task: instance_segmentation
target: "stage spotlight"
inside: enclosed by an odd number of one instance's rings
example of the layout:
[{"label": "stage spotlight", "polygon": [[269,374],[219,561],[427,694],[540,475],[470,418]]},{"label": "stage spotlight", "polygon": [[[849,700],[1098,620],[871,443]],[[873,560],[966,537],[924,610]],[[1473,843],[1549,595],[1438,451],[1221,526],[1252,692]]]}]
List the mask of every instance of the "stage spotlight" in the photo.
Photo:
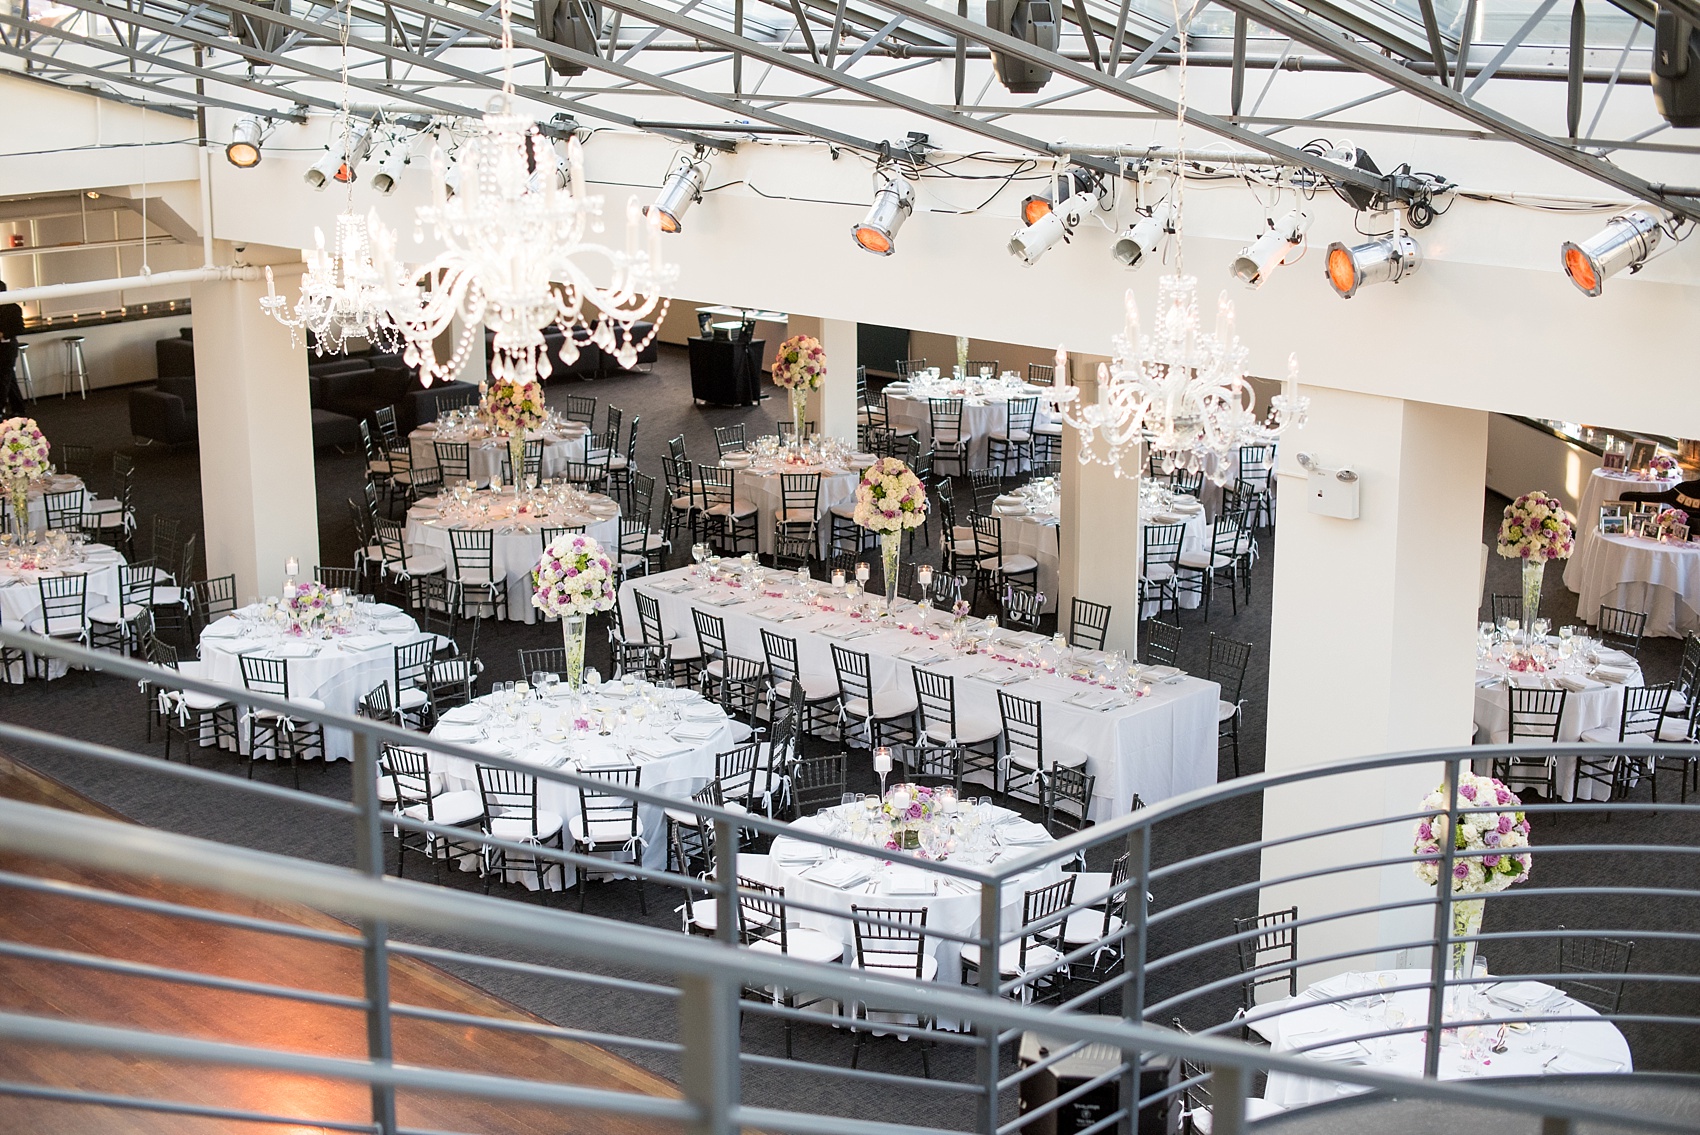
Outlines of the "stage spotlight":
[{"label": "stage spotlight", "polygon": [[226,148],[226,159],[236,167],[246,169],[258,165],[261,160],[261,146],[266,133],[266,123],[255,117],[246,117],[237,121],[232,129],[231,141]]},{"label": "stage spotlight", "polygon": [[1278,220],[1269,222],[1269,229],[1240,251],[1230,266],[1231,273],[1251,288],[1259,288],[1276,268],[1284,264],[1289,253],[1302,244],[1311,221],[1309,215],[1300,210],[1293,210]]},{"label": "stage spotlight", "polygon": [[652,206],[646,206],[644,211],[647,215],[652,209],[658,214],[660,231],[667,233],[682,232],[682,219],[686,211],[695,203],[701,201],[703,187],[710,171],[709,163],[704,159],[702,150],[696,156],[683,158],[665,182]]},{"label": "stage spotlight", "polygon": [[372,127],[370,121],[360,120],[350,124],[345,132],[333,138],[322,157],[310,167],[305,176],[307,183],[315,189],[323,189],[328,179],[347,184],[357,181],[357,168],[370,148]]},{"label": "stage spotlight", "polygon": [[885,256],[894,254],[896,233],[913,210],[914,189],[912,185],[894,169],[888,168],[875,172],[878,183],[873,203],[863,221],[853,226],[852,235],[857,244],[868,251]]},{"label": "stage spotlight", "polygon": [[1632,210],[1611,219],[1604,230],[1582,243],[1567,241],[1562,244],[1562,264],[1571,281],[1586,295],[1597,296],[1602,293],[1604,280],[1627,268],[1632,273],[1637,272],[1660,245],[1663,233],[1660,217],[1643,210]]},{"label": "stage spotlight", "polygon": [[1364,285],[1385,282],[1397,283],[1405,276],[1418,270],[1421,263],[1421,250],[1417,242],[1408,235],[1397,232],[1350,248],[1341,242],[1331,243],[1327,251],[1326,274],[1331,284],[1341,297],[1349,299]]},{"label": "stage spotlight", "polygon": [[1118,236],[1112,247],[1112,255],[1120,263],[1130,268],[1138,268],[1152,255],[1169,231],[1173,216],[1172,206],[1161,204],[1153,208],[1151,215],[1127,226]]},{"label": "stage spotlight", "polygon": [[373,189],[386,196],[393,194],[396,185],[410,161],[412,138],[392,137],[387,150],[381,160],[372,180]]}]

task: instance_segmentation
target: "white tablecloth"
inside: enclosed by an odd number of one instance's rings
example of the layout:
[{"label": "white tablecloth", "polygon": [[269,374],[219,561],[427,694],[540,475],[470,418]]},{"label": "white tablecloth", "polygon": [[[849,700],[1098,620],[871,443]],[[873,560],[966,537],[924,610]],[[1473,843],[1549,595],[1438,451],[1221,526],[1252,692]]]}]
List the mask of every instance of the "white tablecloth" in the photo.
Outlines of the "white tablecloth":
[{"label": "white tablecloth", "polygon": [[[372,605],[373,625],[368,629],[334,639],[295,639],[272,632],[254,636],[245,635],[243,620],[231,616],[211,623],[202,633],[200,651],[208,680],[244,689],[240,658],[244,654],[286,659],[291,698],[317,698],[329,712],[356,714],[361,698],[380,683],[389,683],[394,702],[395,647],[418,641],[422,636],[414,619],[388,604]],[[352,759],[352,736],[343,729],[325,729],[326,760]],[[244,752],[248,749],[248,729],[241,729]]]},{"label": "white tablecloth", "polygon": [[[498,615],[510,620],[533,623],[538,613],[531,603],[532,589],[530,575],[542,552],[542,527],[585,527],[585,533],[598,541],[613,560],[618,558],[620,508],[614,501],[598,494],[590,498],[596,512],[567,512],[523,515],[516,519],[510,514],[516,503],[512,491],[504,490],[497,499],[491,515],[503,515],[495,524],[493,559],[495,573],[507,582],[507,606]],[[448,566],[449,577],[455,578],[455,564],[449,528],[444,526],[436,510],[437,499],[428,498],[409,509],[406,533],[408,544],[438,551]],[[479,497],[488,499],[490,495],[486,489]]]},{"label": "white tablecloth", "polygon": [[1651,480],[1598,468],[1592,472],[1582,494],[1577,514],[1574,518],[1576,526],[1575,546],[1572,555],[1563,568],[1563,583],[1572,590],[1580,592],[1583,580],[1594,553],[1594,543],[1598,534],[1600,505],[1619,500],[1626,492],[1663,492],[1676,480]]},{"label": "white tablecloth", "polygon": [[[724,618],[729,652],[742,657],[764,660],[761,629],[797,639],[801,673],[835,680],[830,647],[835,642],[868,655],[874,690],[912,690],[915,666],[955,677],[959,719],[998,721],[997,685],[980,674],[989,670],[1010,671],[982,655],[955,655],[946,638],[948,616],[935,612],[932,628],[942,636],[935,640],[881,624],[850,621],[841,596],[830,611],[803,607],[794,601],[795,579],[787,575],[764,586],[785,596],[777,599],[694,579],[694,568],[686,568],[627,582],[620,592],[627,627],[638,625],[633,591],[640,588],[657,598],[666,633],[696,642],[692,605]],[[1127,813],[1135,791],[1149,804],[1216,782],[1218,684],[1192,678],[1154,686],[1148,695],[1107,710],[1089,709],[1064,700],[1096,688],[1053,674],[1044,674],[1001,687],[1016,695],[1042,701],[1046,759],[1074,765],[1083,761],[1097,778],[1090,816],[1100,822]],[[801,617],[780,621],[775,616],[792,611],[807,612]],[[914,617],[915,608],[905,603],[898,615]],[[831,634],[867,633],[851,639],[827,637]],[[713,605],[727,599],[736,600],[730,606]]]},{"label": "white tablecloth", "polygon": [[[1007,422],[1007,400],[995,397],[968,397],[963,399],[962,429],[968,440],[968,469],[983,470],[988,467],[989,436],[1003,432]],[[930,400],[928,396],[888,391],[889,426],[916,429],[923,453],[932,445]],[[1024,396],[1040,398],[1034,424],[1043,424],[1053,420],[1053,415],[1045,400],[1043,388],[1031,387]],[[954,397],[942,393],[939,397]]]},{"label": "white tablecloth", "polygon": [[[46,530],[46,515],[44,497],[47,492],[57,494],[85,489],[84,482],[77,475],[60,473],[48,478],[43,478],[31,484],[27,490],[27,521],[30,529],[38,532]],[[0,492],[0,508],[5,508],[8,525],[14,520],[11,514],[12,504],[8,493]]]},{"label": "white tablecloth", "polygon": [[[1596,532],[1591,539],[1588,557],[1577,578],[1578,618],[1591,624],[1597,620],[1601,606],[1648,612],[1645,635],[1655,637],[1680,637],[1700,626],[1700,543],[1663,543],[1630,535],[1603,535]],[[1572,573],[1567,569],[1565,577],[1568,582]]]},{"label": "white tablecloth", "polygon": [[759,552],[770,556],[775,550],[775,519],[782,507],[782,472],[821,473],[817,512],[818,532],[818,555],[824,560],[828,555],[831,524],[828,511],[834,506],[853,503],[861,475],[860,471],[837,472],[817,466],[802,467],[795,470],[766,471],[766,465],[758,468],[742,467],[735,469],[734,487],[737,497],[754,505],[757,510],[757,539]]},{"label": "white tablecloth", "polygon": [[[467,442],[470,474],[473,480],[483,486],[500,472],[502,459],[507,455],[507,436],[485,436],[469,439],[464,431],[440,432],[434,423],[428,423],[415,429],[409,436],[412,467],[418,469],[437,468],[435,441]],[[581,426],[577,432],[529,432],[527,438],[544,440],[541,470],[541,477],[551,478],[563,475],[567,461],[585,461],[587,429]]]},{"label": "white tablecloth", "polygon": [[[1634,1066],[1627,1041],[1611,1022],[1576,1021],[1565,1023],[1536,1023],[1530,1031],[1507,1033],[1507,1052],[1493,1053],[1490,1046],[1499,1027],[1465,1026],[1449,1034],[1441,1050],[1439,1076],[1442,1080],[1469,1077],[1529,1076],[1570,1072],[1631,1072]],[[1378,985],[1379,974],[1345,974],[1318,983],[1297,997],[1261,1006],[1251,1027],[1270,1040],[1276,1053],[1327,1046],[1332,1038],[1340,1040],[1427,1021],[1428,988],[1391,993],[1384,1006]],[[1359,1061],[1380,1072],[1420,1079],[1423,1070],[1424,1034],[1420,1029],[1382,1040],[1360,1042],[1366,1051]],[[1292,1108],[1359,1093],[1362,1088],[1325,1079],[1309,1079],[1285,1073],[1270,1073],[1263,1098],[1281,1107]],[[1561,995],[1549,1010],[1515,1010],[1488,999],[1479,1012],[1494,1018],[1594,1015],[1594,1011]],[[1418,984],[1429,979],[1427,970],[1391,970],[1392,985]],[[1309,995],[1314,989],[1326,998],[1364,990],[1363,1000],[1323,1005]],[[1482,1053],[1478,1062],[1467,1061],[1460,1038]]]},{"label": "white tablecloth", "polygon": [[[647,716],[643,724],[611,724],[609,735],[573,728],[580,713],[567,695],[526,703],[518,717],[511,720],[495,710],[492,695],[477,700],[477,709],[450,711],[432,732],[434,737],[470,745],[486,745],[515,761],[545,767],[561,767],[571,760],[579,769],[634,764],[641,770],[639,788],[685,801],[715,775],[715,757],[748,736],[747,728],[726,718],[720,709],[689,690],[663,694],[681,711],[681,721],[660,726]],[[664,811],[657,806],[639,805],[639,821],[643,841],[642,864],[660,870],[665,869],[668,855]],[[573,787],[542,777],[537,780],[539,809],[562,815],[564,825],[580,814],[580,793]],[[432,751],[429,756],[433,770],[443,773],[449,790],[479,790],[475,762]],[[586,697],[583,717],[601,727],[600,714],[627,710],[644,684],[633,683],[617,696],[602,688]],[[522,882],[535,876],[516,869],[511,879]],[[534,708],[541,718],[535,726],[529,719]],[[576,874],[568,869],[565,882],[570,886]]]},{"label": "white tablecloth", "polygon": [[[884,859],[873,856],[861,859],[843,854],[844,861],[873,872],[870,881],[844,889],[812,879],[816,864],[795,861],[819,846],[781,836],[774,840],[769,857],[769,883],[784,888],[787,898],[844,912],[842,918],[797,909],[792,915],[801,925],[824,932],[844,943],[846,959],[854,959],[854,933],[850,907],[926,908],[928,929],[966,935],[979,931],[980,895],[978,887],[956,886],[942,875],[934,877],[938,894],[891,894],[886,885],[891,870]],[[1024,892],[1061,880],[1061,863],[1052,862],[1005,882],[1002,889],[1001,931],[1008,935],[1021,925]],[[929,938],[927,949],[939,960],[938,980],[953,984],[961,982],[960,942]],[[827,814],[841,811],[835,808],[797,821],[792,827],[817,833],[827,829]],[[1010,848],[998,858],[1017,858],[1033,852],[1043,844]],[[994,806],[990,814],[997,819],[1014,814]]]},{"label": "white tablecloth", "polygon": [[[1615,729],[1621,721],[1625,687],[1645,684],[1640,668],[1629,655],[1609,651],[1605,660],[1633,668],[1626,682],[1596,681],[1588,678],[1589,689],[1568,691],[1560,724],[1559,741],[1576,743],[1584,731],[1604,726]],[[1510,696],[1504,663],[1483,660],[1479,664],[1473,721],[1481,732],[1484,743],[1506,744],[1509,736]],[[1561,798],[1570,801],[1577,758],[1563,755],[1557,759],[1556,781]],[[1589,780],[1580,786],[1580,797],[1585,800],[1610,798],[1610,785]],[[1491,775],[1491,761],[1474,761],[1475,771],[1482,775]],[[1543,677],[1517,675],[1516,680],[1537,682],[1541,688],[1551,688]],[[1586,668],[1577,666],[1575,676],[1582,677]]]},{"label": "white tablecloth", "polygon": [[[85,612],[117,600],[120,584],[118,568],[126,561],[115,549],[102,545],[84,545],[81,562],[42,571],[24,567],[8,568],[5,559],[0,558],[0,624],[11,630],[21,630],[42,614],[39,582],[45,575],[85,573]],[[23,682],[24,673],[13,666],[8,673],[0,673],[0,681]],[[51,679],[66,673],[64,663],[53,660],[46,671]],[[39,507],[39,499],[32,502],[32,507]]]}]

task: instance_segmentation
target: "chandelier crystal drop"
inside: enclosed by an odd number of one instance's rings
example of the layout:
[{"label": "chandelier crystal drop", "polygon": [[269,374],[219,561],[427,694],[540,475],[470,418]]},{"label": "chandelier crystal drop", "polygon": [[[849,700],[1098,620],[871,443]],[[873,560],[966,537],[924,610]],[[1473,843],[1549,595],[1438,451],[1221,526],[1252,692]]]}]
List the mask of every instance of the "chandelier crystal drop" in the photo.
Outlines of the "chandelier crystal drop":
[{"label": "chandelier crystal drop", "polygon": [[[485,326],[493,330],[491,372],[497,378],[544,379],[553,369],[543,331],[552,324],[563,330],[560,358],[569,365],[588,341],[630,367],[655,333],[634,340],[631,325],[667,309],[663,291],[678,273],[661,259],[658,218],[644,218],[635,199],[628,204],[625,249],[615,250],[590,239],[602,230],[602,197],[587,194],[578,139],[569,140],[564,170],[552,143],[531,119],[511,113],[508,97],[499,96],[457,151],[458,188],[450,193],[446,160],[439,149],[432,153],[433,203],[418,210],[417,241],[430,229],[445,250],[415,271],[396,265],[393,238],[388,232],[375,235],[380,268],[398,281],[390,308],[406,342],[405,361],[419,367],[423,383],[452,379],[463,368]],[[434,341],[453,328],[456,334],[448,359],[438,358]],[[648,225],[648,248],[639,248],[640,231]]]},{"label": "chandelier crystal drop", "polygon": [[[1116,358],[1098,368],[1098,402],[1082,403],[1078,386],[1058,386],[1055,396],[1061,418],[1081,434],[1081,464],[1105,463],[1122,477],[1124,456],[1137,456],[1141,442],[1149,446],[1164,472],[1202,473],[1221,485],[1234,475],[1236,451],[1243,445],[1271,443],[1288,428],[1304,423],[1307,400],[1296,396],[1297,359],[1290,358],[1286,390],[1272,399],[1268,416],[1260,421],[1256,414],[1256,393],[1245,372],[1246,351],[1235,330],[1233,305],[1223,295],[1212,334],[1204,334],[1199,315],[1194,277],[1173,274],[1159,280],[1157,316],[1151,334],[1145,335],[1132,291],[1126,294],[1127,329],[1115,338]],[[1059,365],[1066,374],[1066,357],[1059,352]]]},{"label": "chandelier crystal drop", "polygon": [[298,332],[308,332],[316,355],[345,353],[353,342],[365,342],[383,352],[393,351],[401,344],[401,335],[389,312],[391,290],[384,273],[374,261],[370,233],[380,228],[374,212],[368,219],[347,211],[337,218],[333,251],[326,251],[323,229],[315,228],[316,249],[308,254],[299,297],[293,306],[275,290],[272,267],[266,267],[267,295],[259,300],[262,310],[290,329],[292,345],[298,341]]}]

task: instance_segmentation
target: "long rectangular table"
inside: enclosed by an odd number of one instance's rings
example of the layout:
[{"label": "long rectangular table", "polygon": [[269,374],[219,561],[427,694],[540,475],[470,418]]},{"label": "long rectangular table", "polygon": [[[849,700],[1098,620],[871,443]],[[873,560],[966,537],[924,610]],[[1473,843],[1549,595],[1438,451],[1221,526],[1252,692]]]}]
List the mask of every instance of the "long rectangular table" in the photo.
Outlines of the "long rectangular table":
[{"label": "long rectangular table", "polygon": [[[639,626],[634,595],[638,589],[656,597],[666,633],[695,643],[694,606],[724,619],[728,651],[735,655],[763,661],[762,629],[797,640],[801,673],[833,679],[832,643],[868,654],[874,689],[911,690],[915,666],[955,677],[959,718],[998,720],[998,689],[1042,703],[1046,761],[1076,764],[1083,760],[1096,779],[1090,817],[1098,822],[1128,813],[1134,792],[1148,804],[1215,783],[1217,768],[1217,708],[1221,688],[1215,683],[1191,677],[1153,685],[1148,695],[1112,709],[1091,709],[1065,700],[1096,688],[1056,674],[1035,671],[1033,677],[1001,686],[983,675],[989,670],[1009,670],[985,656],[955,653],[944,635],[935,640],[908,632],[890,621],[858,622],[848,618],[842,596],[829,611],[802,605],[794,575],[767,581],[760,591],[699,580],[693,567],[626,581],[619,595],[626,627]],[[948,626],[948,616],[934,611],[931,628],[938,632]],[[913,619],[917,610],[907,603],[897,614]],[[928,654],[939,654],[938,660],[921,661]]]}]

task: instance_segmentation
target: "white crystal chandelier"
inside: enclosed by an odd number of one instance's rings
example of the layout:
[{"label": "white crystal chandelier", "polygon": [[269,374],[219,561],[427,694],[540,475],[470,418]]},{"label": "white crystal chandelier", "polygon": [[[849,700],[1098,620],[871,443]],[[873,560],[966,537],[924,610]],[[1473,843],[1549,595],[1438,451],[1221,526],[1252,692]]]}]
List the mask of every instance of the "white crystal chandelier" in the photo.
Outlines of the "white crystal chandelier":
[{"label": "white crystal chandelier", "polygon": [[[457,151],[458,187],[451,191],[443,153],[432,151],[433,204],[418,210],[417,241],[428,227],[446,248],[417,271],[394,267],[391,234],[374,231],[380,268],[400,280],[389,305],[406,343],[405,360],[419,368],[423,383],[452,379],[464,366],[485,325],[493,331],[491,371],[497,378],[542,379],[552,370],[543,330],[553,324],[563,331],[560,357],[571,364],[583,346],[578,333],[629,368],[649,340],[633,340],[632,324],[667,309],[663,290],[677,275],[660,256],[659,215],[650,216],[647,248],[638,247],[642,215],[635,198],[628,204],[626,246],[622,252],[586,239],[602,231],[602,197],[587,195],[578,140],[569,140],[564,164],[535,122],[513,112],[511,23],[508,0],[500,5],[504,70],[503,90]],[[435,340],[455,328],[455,339],[447,360],[437,357]],[[585,314],[587,304],[596,310],[594,322]]]},{"label": "white crystal chandelier", "polygon": [[1080,463],[1105,463],[1122,477],[1125,456],[1138,462],[1141,445],[1149,448],[1164,472],[1201,472],[1221,485],[1233,476],[1240,446],[1270,443],[1289,428],[1303,425],[1309,400],[1297,395],[1297,358],[1291,355],[1284,392],[1272,399],[1268,416],[1260,421],[1255,412],[1256,394],[1244,370],[1248,353],[1235,332],[1233,304],[1222,293],[1214,331],[1206,335],[1199,319],[1196,278],[1184,274],[1181,219],[1185,184],[1185,128],[1188,27],[1179,0],[1174,4],[1179,52],[1177,111],[1177,158],[1174,191],[1175,271],[1159,281],[1157,318],[1151,335],[1144,335],[1131,289],[1126,296],[1126,332],[1113,340],[1118,354],[1098,371],[1098,402],[1083,403],[1077,386],[1066,383],[1067,357],[1060,349],[1057,358],[1059,381],[1051,395],[1061,419],[1081,434]]},{"label": "white crystal chandelier", "polygon": [[[346,353],[353,341],[367,342],[382,351],[393,351],[402,340],[389,311],[392,290],[385,272],[374,261],[367,219],[355,214],[352,205],[354,120],[349,111],[347,51],[350,15],[345,4],[341,16],[341,133],[346,175],[337,175],[349,188],[345,211],[337,217],[333,249],[327,253],[323,231],[315,226],[316,250],[308,255],[299,296],[294,306],[275,292],[272,268],[266,267],[267,295],[260,300],[262,309],[290,330],[292,344],[298,341],[298,332],[307,332],[317,355]],[[374,212],[369,220],[373,232],[379,228]]]}]

